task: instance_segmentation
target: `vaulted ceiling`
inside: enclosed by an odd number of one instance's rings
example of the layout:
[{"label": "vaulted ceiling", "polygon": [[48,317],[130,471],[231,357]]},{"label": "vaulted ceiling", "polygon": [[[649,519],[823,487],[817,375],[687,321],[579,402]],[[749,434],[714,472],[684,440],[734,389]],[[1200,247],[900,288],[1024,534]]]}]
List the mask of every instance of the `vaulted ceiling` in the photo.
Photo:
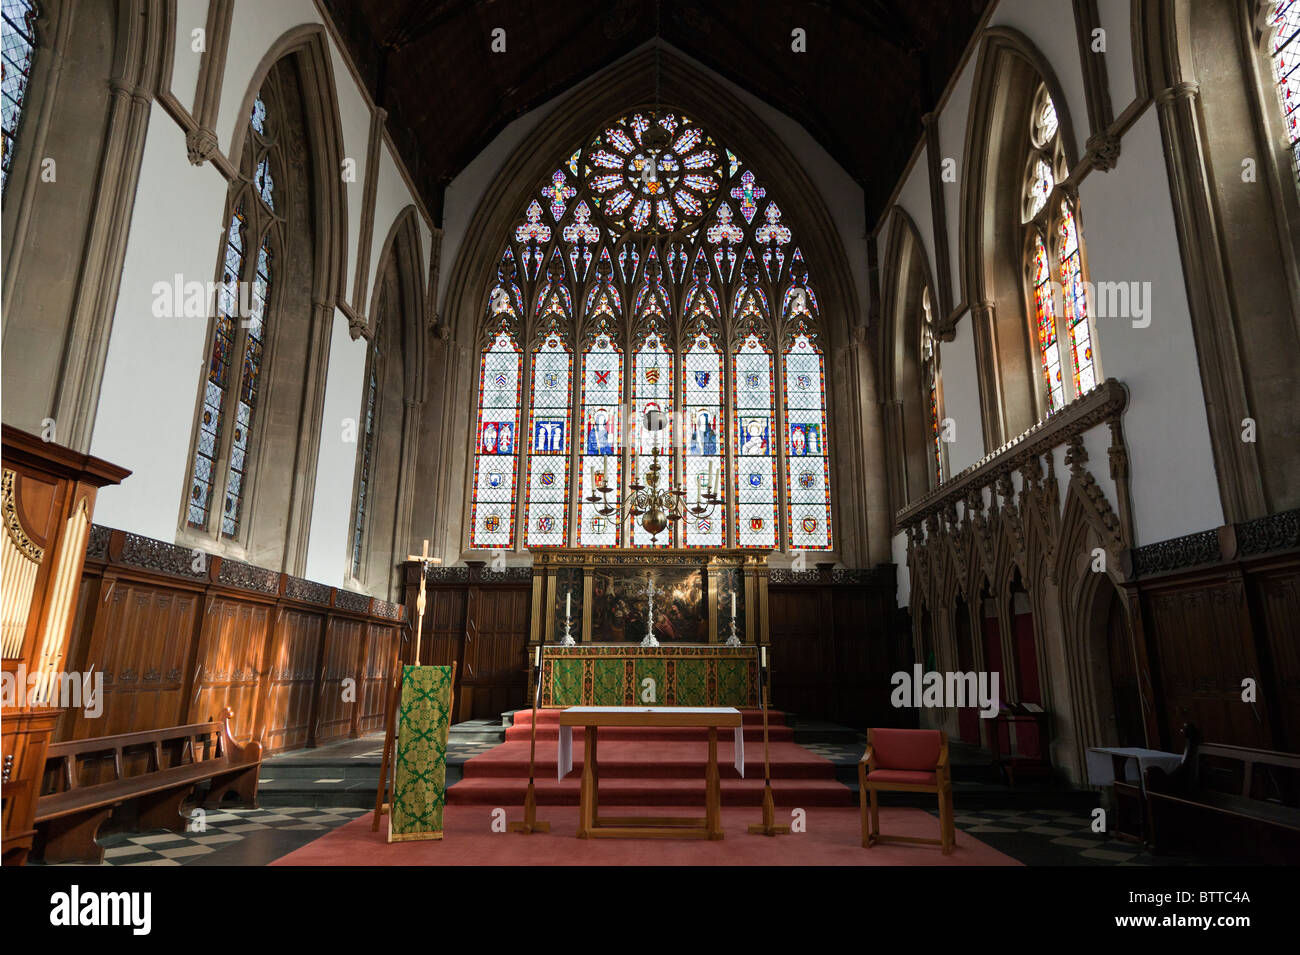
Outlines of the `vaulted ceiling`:
[{"label": "vaulted ceiling", "polygon": [[[801,123],[864,189],[868,224],[876,221],[920,134],[922,119],[951,76],[989,0],[747,0],[743,3],[686,0],[324,0],[373,96],[389,112],[388,127],[431,212],[441,220],[444,187],[511,121],[570,88],[656,36]],[[806,30],[807,53],[792,53],[792,29]],[[506,53],[491,52],[492,32],[505,29]]]}]

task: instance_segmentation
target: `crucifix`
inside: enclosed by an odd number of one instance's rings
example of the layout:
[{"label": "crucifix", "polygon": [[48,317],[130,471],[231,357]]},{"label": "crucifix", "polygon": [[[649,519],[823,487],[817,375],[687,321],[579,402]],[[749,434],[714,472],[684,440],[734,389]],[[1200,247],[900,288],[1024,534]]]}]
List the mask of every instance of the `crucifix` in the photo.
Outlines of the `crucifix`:
[{"label": "crucifix", "polygon": [[440,564],[442,559],[428,555],[429,540],[424,538],[421,555],[408,555],[408,560],[420,562],[420,574],[419,587],[416,605],[418,617],[413,663],[416,667],[420,665],[420,650],[422,630],[422,624],[426,606],[426,577],[429,564]]},{"label": "crucifix", "polygon": [[648,573],[646,590],[647,602],[647,628],[646,635],[640,645],[644,647],[658,647],[659,643],[653,633],[653,628],[655,616],[654,609],[654,602],[655,594],[659,592],[655,586],[653,576]]}]

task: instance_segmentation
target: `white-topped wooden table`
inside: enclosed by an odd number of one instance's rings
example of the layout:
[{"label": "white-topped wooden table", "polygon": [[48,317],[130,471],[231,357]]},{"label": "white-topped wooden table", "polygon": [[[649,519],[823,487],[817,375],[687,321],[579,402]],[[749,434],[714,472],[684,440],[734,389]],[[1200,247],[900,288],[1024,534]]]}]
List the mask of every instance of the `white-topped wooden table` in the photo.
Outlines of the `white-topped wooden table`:
[{"label": "white-topped wooden table", "polygon": [[[744,767],[742,715],[735,707],[622,707],[578,706],[565,709],[560,715],[557,767],[558,778],[562,779],[573,769],[572,730],[576,725],[584,728],[584,760],[580,793],[579,838],[633,838],[680,837],[718,840],[724,838],[720,813],[720,776],[717,758],[718,728],[735,728],[735,765],[742,778]],[[616,726],[705,728],[708,732],[708,755],[705,775],[706,817],[600,817],[598,810],[598,728]]]}]

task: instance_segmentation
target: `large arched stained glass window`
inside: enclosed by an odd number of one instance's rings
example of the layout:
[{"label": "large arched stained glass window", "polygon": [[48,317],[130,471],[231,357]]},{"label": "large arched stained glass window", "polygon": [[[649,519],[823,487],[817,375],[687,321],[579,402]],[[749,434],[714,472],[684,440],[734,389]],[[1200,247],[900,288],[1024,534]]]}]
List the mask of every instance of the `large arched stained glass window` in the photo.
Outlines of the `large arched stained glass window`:
[{"label": "large arched stained glass window", "polygon": [[2,9],[3,21],[3,77],[0,95],[0,193],[6,188],[18,131],[26,98],[37,40],[36,23],[39,13],[36,4],[30,0],[4,0]]},{"label": "large arched stained glass window", "polygon": [[1022,217],[1025,227],[1025,276],[1033,336],[1036,340],[1045,390],[1045,408],[1049,415],[1096,386],[1099,376],[1095,346],[1096,337],[1089,312],[1084,271],[1083,242],[1074,199],[1060,185],[1069,176],[1056,109],[1045,84],[1040,84],[1030,118],[1030,148],[1021,200]]},{"label": "large arched stained glass window", "polygon": [[944,469],[942,449],[942,415],[940,407],[940,397],[938,363],[938,349],[935,341],[932,311],[928,286],[922,293],[921,345],[920,349],[925,391],[927,400],[934,482],[931,488],[936,488],[944,481]]},{"label": "large arched stained glass window", "polygon": [[563,283],[564,264],[557,258],[552,261],[551,279],[539,297],[538,308],[543,323],[539,326],[540,340],[532,355],[531,405],[528,452],[529,458],[525,542],[529,546],[562,546],[568,539],[569,442],[571,431],[571,397],[572,353],[566,341],[572,312],[570,293]]},{"label": "large arched stained glass window", "polygon": [[[250,178],[232,196],[222,252],[222,276],[192,458],[190,487],[186,507],[186,524],[193,530],[230,539],[239,537],[251,474],[273,273],[274,248],[282,241],[283,220],[275,206],[274,175],[282,160],[267,99],[259,94],[251,112],[243,165]],[[213,500],[223,503],[214,515]]]},{"label": "large arched stained glass window", "polygon": [[786,434],[786,482],[788,522],[791,546],[795,549],[829,549],[831,544],[830,478],[826,412],[825,359],[812,327],[816,304],[815,298],[806,286],[797,283],[788,290],[783,310],[790,336],[783,355]]},{"label": "large arched stained glass window", "polygon": [[576,541],[583,546],[619,546],[622,540],[622,527],[620,523],[597,513],[596,506],[586,500],[599,486],[618,490],[621,486],[623,441],[622,436],[623,355],[616,342],[617,314],[620,310],[618,292],[607,281],[592,290],[587,311],[592,316],[590,341],[583,355],[581,462],[581,517]]},{"label": "large arched stained glass window", "polygon": [[1291,150],[1293,172],[1300,180],[1300,0],[1281,0],[1274,9],[1272,19],[1273,30],[1271,51],[1276,85],[1278,92],[1286,131]]},{"label": "large arched stained glass window", "polygon": [[[552,168],[526,199],[508,236],[503,256],[512,263],[508,282],[501,274],[486,294],[511,306],[509,340],[532,343],[517,352],[531,417],[525,447],[527,478],[514,488],[504,473],[495,498],[503,528],[488,540],[477,507],[486,499],[476,455],[471,547],[556,546],[819,548],[832,547],[823,332],[811,278],[797,241],[798,207],[777,199],[778,188],[692,118],[671,110],[641,110],[604,124]],[[683,491],[688,504],[712,489],[724,503],[701,521],[675,522],[654,538],[636,520],[620,524],[600,516],[587,498],[603,485],[611,502],[623,502],[658,460],[661,486]],[[563,454],[538,450],[537,420],[562,421],[564,412],[545,377],[561,352],[543,347],[549,322],[575,375]],[[561,531],[554,520],[541,535],[532,511],[561,480],[567,506],[578,508]],[[479,339],[490,347],[497,338],[499,311],[488,305]],[[555,466],[552,479],[535,470],[546,453],[568,459],[567,471]],[[517,546],[505,528],[521,507],[525,511]],[[797,419],[799,437],[792,446],[786,422]],[[555,308],[557,287],[567,288],[566,307]]]},{"label": "large arched stained glass window", "polygon": [[513,546],[516,496],[517,453],[516,448],[523,360],[516,338],[522,305],[518,287],[514,284],[514,256],[507,250],[498,273],[498,282],[490,298],[492,337],[481,352],[480,363],[478,412],[475,435],[474,482],[471,512],[471,547],[504,550]]}]

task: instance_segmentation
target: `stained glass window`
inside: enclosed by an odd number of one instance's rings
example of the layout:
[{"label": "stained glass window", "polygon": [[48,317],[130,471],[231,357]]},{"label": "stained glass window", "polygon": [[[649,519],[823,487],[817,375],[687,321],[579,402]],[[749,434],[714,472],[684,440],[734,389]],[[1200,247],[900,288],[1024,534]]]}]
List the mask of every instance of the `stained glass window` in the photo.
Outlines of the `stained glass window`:
[{"label": "stained glass window", "polygon": [[1293,173],[1300,178],[1300,38],[1300,0],[1281,0],[1274,9],[1272,20],[1274,28],[1271,51],[1276,85],[1278,90],[1285,127],[1292,154]]},{"label": "stained glass window", "polygon": [[1088,318],[1086,293],[1083,279],[1077,228],[1073,212],[1068,202],[1061,204],[1059,224],[1060,228],[1060,262],[1063,296],[1064,319],[1069,330],[1072,353],[1073,377],[1076,395],[1083,395],[1096,385],[1090,326]]},{"label": "stained glass window", "polygon": [[[645,486],[647,472],[656,458],[655,451],[659,451],[661,490],[673,476],[673,386],[674,356],[657,332],[651,332],[635,355],[633,387],[633,455],[632,472],[637,483]],[[632,546],[665,545],[671,543],[673,535],[671,527],[653,540],[638,521],[633,521]],[[647,421],[661,426],[658,431],[647,426]]]},{"label": "stained glass window", "polygon": [[207,526],[216,476],[216,462],[220,452],[225,401],[229,388],[233,352],[238,328],[239,288],[244,259],[244,215],[238,207],[232,216],[227,230],[222,283],[218,293],[218,307],[195,449],[192,479],[188,505],[188,522],[191,527],[203,528]]},{"label": "stained glass window", "polygon": [[1033,290],[1038,340],[1041,362],[1049,397],[1049,411],[1056,411],[1065,404],[1066,400],[1052,289],[1052,274],[1046,248],[1041,238],[1035,237],[1032,255]]},{"label": "stained glass window", "polygon": [[[252,184],[238,183],[222,251],[222,275],[218,291],[212,342],[199,419],[197,423],[186,515],[187,527],[231,539],[239,537],[250,479],[272,285],[274,254],[280,223],[273,215],[274,184],[271,172],[279,158],[277,142],[270,135],[271,112],[263,95],[257,96],[249,120],[251,132],[245,150],[244,169],[253,171]],[[222,501],[216,528],[212,527],[214,497]],[[256,256],[249,256],[249,245],[256,246]]]},{"label": "stained glass window", "polygon": [[1093,388],[1098,380],[1094,333],[1089,314],[1077,210],[1059,184],[1067,175],[1058,114],[1045,85],[1040,85],[1030,119],[1031,153],[1022,203],[1026,231],[1026,271],[1049,414]]},{"label": "stained glass window", "polygon": [[[797,239],[801,210],[695,121],[679,112],[641,110],[604,124],[535,184],[509,231],[481,334],[490,344],[483,361],[505,363],[479,382],[490,402],[521,416],[515,386],[493,386],[493,374],[524,378],[529,401],[521,479],[499,464],[489,486],[481,448],[473,462],[471,547],[515,547],[510,528],[523,508],[519,546],[672,546],[828,549],[832,546],[824,356],[815,293]],[[721,503],[702,523],[675,522],[653,539],[636,519],[629,525],[601,518],[587,498],[597,486],[608,487],[608,502],[625,504],[631,484],[642,484],[657,458],[661,488],[681,490],[689,504],[713,486]],[[496,510],[495,532],[485,534],[488,501]],[[554,519],[545,531],[536,522],[545,515]],[[517,346],[527,328],[531,347]],[[577,517],[564,508],[577,498]],[[560,344],[545,346],[552,330]]]},{"label": "stained glass window", "polygon": [[259,251],[252,293],[251,308],[245,323],[244,357],[227,478],[225,503],[221,526],[222,536],[235,537],[238,532],[246,491],[245,480],[248,469],[247,459],[258,401],[264,346],[263,342],[266,301],[271,279],[271,250],[264,242]]},{"label": "stained glass window", "polygon": [[522,367],[522,357],[508,322],[502,322],[493,340],[482,353],[480,363],[479,404],[475,451],[475,482],[472,509],[471,546],[477,548],[508,549],[514,542],[515,488],[517,460],[516,446]]},{"label": "stained glass window", "polygon": [[829,459],[826,444],[824,357],[806,332],[800,332],[791,342],[784,355],[785,372],[786,450],[787,491],[790,543],[794,549],[828,549],[831,545],[829,486]]},{"label": "stained glass window", "polygon": [[593,338],[583,357],[582,409],[583,425],[580,468],[582,475],[581,495],[583,499],[577,542],[584,546],[620,546],[622,539],[622,528],[620,522],[598,515],[595,505],[585,501],[597,487],[609,487],[610,501],[618,501],[621,496],[623,357],[613,338],[614,314],[618,307],[617,292],[607,288],[595,290],[601,295],[596,304],[602,317],[595,327]]},{"label": "stained glass window", "polygon": [[[736,469],[734,510],[739,547],[775,548],[777,541],[776,457],[773,446],[773,434],[775,430],[773,364],[772,355],[756,331],[751,331],[733,356],[733,386],[735,398]],[[757,308],[756,294],[746,304]]]},{"label": "stained glass window", "polygon": [[922,293],[921,354],[926,393],[928,401],[928,415],[931,435],[930,439],[933,462],[934,488],[943,482],[943,463],[941,433],[942,429],[938,383],[938,353],[933,333],[931,307],[928,287]]},{"label": "stained glass window", "polygon": [[[685,488],[688,504],[705,502],[704,494],[719,492],[726,483],[724,479],[726,442],[722,411],[723,391],[721,353],[708,334],[701,330],[683,357],[683,383],[684,415],[682,440],[685,444]],[[684,523],[684,546],[722,546],[725,542],[725,508],[716,508],[714,514]]]},{"label": "stained glass window", "polygon": [[528,479],[525,542],[528,546],[555,546],[565,544],[568,538],[568,487],[572,354],[557,331],[550,331],[533,355],[533,368],[529,442],[529,475]]},{"label": "stained glass window", "polygon": [[3,0],[3,26],[2,77],[0,81],[0,104],[2,108],[2,121],[0,125],[0,193],[5,189],[12,162],[13,152],[26,97],[37,39],[35,24],[39,14],[36,4],[30,0]]},{"label": "stained glass window", "polygon": [[363,538],[367,513],[368,495],[371,484],[376,407],[378,388],[376,357],[372,348],[365,400],[364,419],[362,423],[362,447],[352,534],[351,570],[353,577],[360,578],[361,571]]}]

